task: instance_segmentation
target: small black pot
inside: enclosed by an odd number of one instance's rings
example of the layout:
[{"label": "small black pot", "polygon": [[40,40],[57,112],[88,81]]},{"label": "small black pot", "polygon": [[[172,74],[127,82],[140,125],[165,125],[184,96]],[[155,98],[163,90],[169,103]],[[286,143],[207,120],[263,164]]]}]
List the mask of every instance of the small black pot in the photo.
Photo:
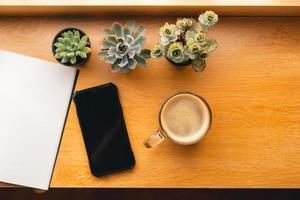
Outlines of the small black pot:
[{"label": "small black pot", "polygon": [[165,57],[169,62],[177,67],[181,67],[179,68],[185,67],[189,65],[191,65],[192,61],[191,59],[187,60],[186,62],[180,63],[176,63],[171,60],[167,57],[165,55]]},{"label": "small black pot", "polygon": [[[86,35],[83,31],[77,28],[73,28],[69,27],[71,28],[66,28],[61,30],[61,31],[57,33],[53,40],[52,45],[52,51],[54,58],[55,56],[55,51],[56,47],[54,45],[57,41],[59,37],[61,37],[64,32],[67,32],[71,30],[71,31],[75,30],[79,32],[81,37],[85,35]],[[85,64],[89,59],[91,54],[90,52],[88,55],[87,53],[87,58],[83,59],[81,57],[77,57],[77,62],[74,64],[73,64],[69,61],[66,63],[61,63],[61,61],[60,60],[55,58],[58,62],[66,66],[77,66]],[[88,37],[88,42],[87,47],[91,47],[89,38]]]}]

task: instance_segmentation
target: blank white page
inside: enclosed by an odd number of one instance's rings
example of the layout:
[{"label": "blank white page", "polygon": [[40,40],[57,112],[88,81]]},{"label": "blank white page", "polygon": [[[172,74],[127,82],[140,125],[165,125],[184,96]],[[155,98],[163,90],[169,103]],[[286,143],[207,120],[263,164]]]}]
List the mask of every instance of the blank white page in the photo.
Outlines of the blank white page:
[{"label": "blank white page", "polygon": [[0,181],[20,185],[46,190],[48,189],[64,125],[77,72],[75,68],[65,66],[18,54],[0,50]]}]

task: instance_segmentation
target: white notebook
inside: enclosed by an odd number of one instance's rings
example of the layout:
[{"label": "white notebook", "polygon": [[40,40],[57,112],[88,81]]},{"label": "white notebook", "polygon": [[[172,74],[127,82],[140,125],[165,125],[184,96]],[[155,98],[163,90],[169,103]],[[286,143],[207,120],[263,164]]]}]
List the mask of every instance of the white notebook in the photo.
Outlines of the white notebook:
[{"label": "white notebook", "polygon": [[77,70],[71,67],[66,67],[57,63],[52,63],[35,58],[5,51],[0,50],[0,181],[20,185],[46,190],[49,186],[66,118],[73,90],[77,75]]}]

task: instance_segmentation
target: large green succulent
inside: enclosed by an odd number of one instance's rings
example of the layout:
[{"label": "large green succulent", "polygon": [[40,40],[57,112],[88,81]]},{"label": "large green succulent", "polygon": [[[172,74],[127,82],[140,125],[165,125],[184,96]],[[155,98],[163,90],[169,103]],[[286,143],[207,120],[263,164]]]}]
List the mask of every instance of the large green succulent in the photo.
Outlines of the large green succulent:
[{"label": "large green succulent", "polygon": [[160,58],[164,56],[170,61],[177,64],[181,65],[185,65],[191,63],[194,70],[197,71],[203,71],[206,65],[206,60],[209,54],[217,48],[217,44],[216,40],[211,39],[207,39],[205,34],[211,26],[212,26],[218,21],[218,17],[213,11],[207,11],[199,15],[198,22],[194,19],[188,18],[177,19],[176,24],[177,25],[165,23],[164,27],[161,27],[159,33],[161,38],[160,43],[156,44],[153,48],[151,52],[151,58]]},{"label": "large green succulent", "polygon": [[88,54],[90,54],[91,50],[88,46],[89,46],[88,36],[87,35],[81,36],[80,32],[76,30],[69,30],[71,31],[64,32],[61,37],[58,38],[56,43],[53,45],[56,47],[55,52],[55,58],[61,62],[62,63],[66,63],[70,62],[73,65],[77,63],[78,59],[78,58],[85,59],[87,58]]},{"label": "large green succulent", "polygon": [[112,29],[105,29],[104,32],[105,36],[102,44],[102,48],[99,54],[100,59],[104,60],[111,65],[112,71],[115,72],[122,71],[120,72],[126,73],[136,68],[137,64],[142,67],[146,67],[146,59],[150,57],[150,50],[146,49],[142,49],[145,40],[144,36],[145,29],[141,26],[136,26],[134,22],[130,20],[125,27],[121,27],[123,26],[115,21],[112,25]]}]

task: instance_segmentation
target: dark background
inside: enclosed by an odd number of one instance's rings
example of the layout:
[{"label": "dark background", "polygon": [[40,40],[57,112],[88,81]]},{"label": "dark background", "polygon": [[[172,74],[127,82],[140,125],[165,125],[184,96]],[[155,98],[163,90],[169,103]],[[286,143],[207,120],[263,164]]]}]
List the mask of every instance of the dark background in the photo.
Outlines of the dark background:
[{"label": "dark background", "polygon": [[186,200],[232,200],[236,199],[247,200],[264,200],[268,199],[273,200],[289,200],[291,199],[300,200],[300,190],[284,189],[278,189],[274,190],[266,189],[51,189],[48,191],[41,194],[34,193],[32,189],[22,188],[2,188],[0,191],[0,200],[51,200],[79,200],[100,199],[107,200],[111,199],[115,200],[119,200],[123,199],[127,200],[148,200],[152,199],[159,200],[177,200],[181,199]]}]

